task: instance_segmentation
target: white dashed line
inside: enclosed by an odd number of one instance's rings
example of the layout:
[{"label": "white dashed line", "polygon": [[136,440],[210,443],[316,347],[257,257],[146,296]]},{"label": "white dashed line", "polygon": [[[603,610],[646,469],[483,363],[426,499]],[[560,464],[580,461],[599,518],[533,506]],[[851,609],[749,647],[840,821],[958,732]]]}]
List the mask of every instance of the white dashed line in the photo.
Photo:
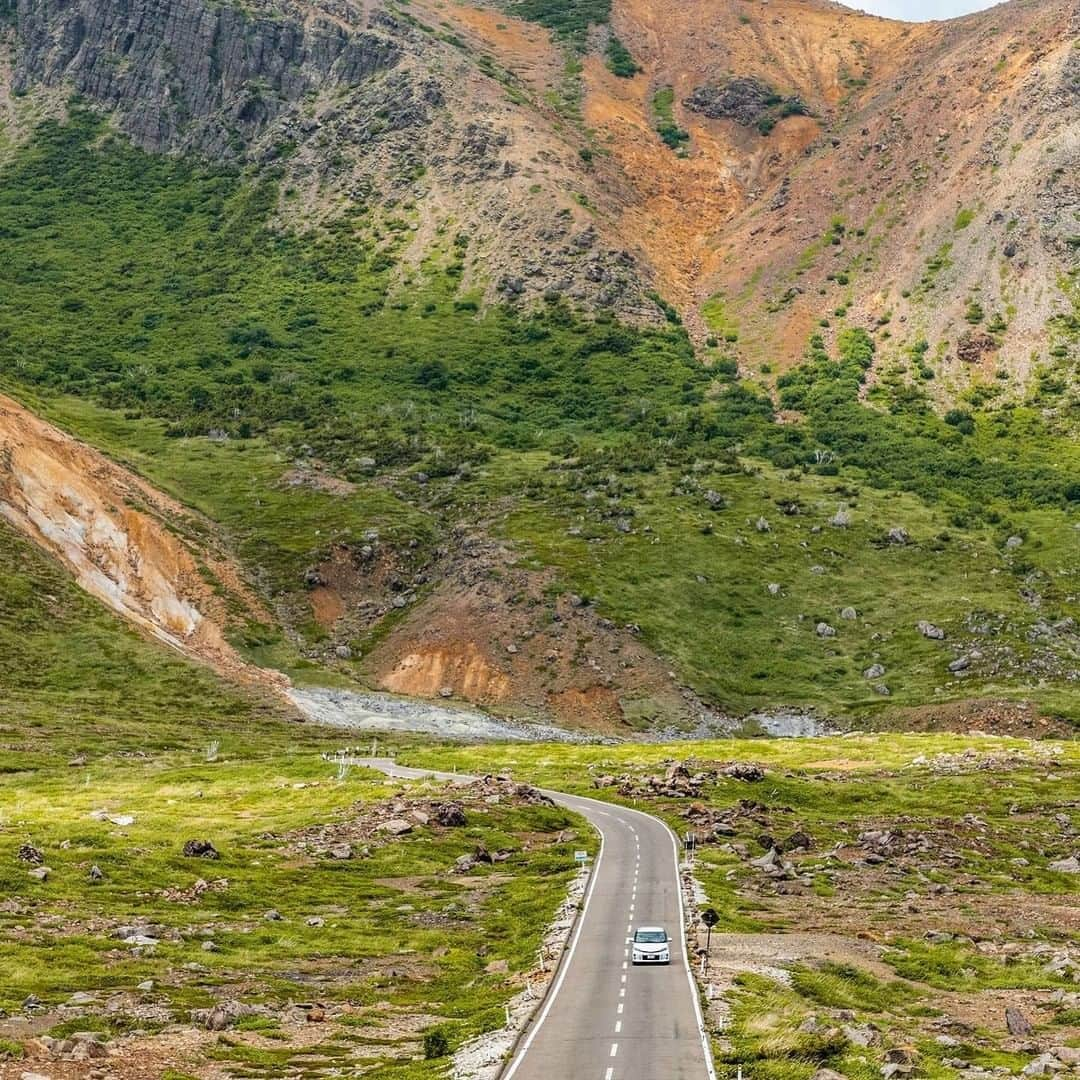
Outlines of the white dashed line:
[{"label": "white dashed line", "polygon": [[610,1054],[611,1058],[616,1056],[618,1047],[618,1043],[613,1043],[611,1049]]},{"label": "white dashed line", "polygon": [[614,1073],[614,1067],[608,1067],[605,1073],[605,1080],[612,1080]]},{"label": "white dashed line", "polygon": [[619,1015],[623,1014],[624,1006],[621,1002],[617,1007],[617,1014]]},{"label": "white dashed line", "polygon": [[615,1033],[617,1034],[621,1033],[621,1021],[616,1021],[615,1028]]}]

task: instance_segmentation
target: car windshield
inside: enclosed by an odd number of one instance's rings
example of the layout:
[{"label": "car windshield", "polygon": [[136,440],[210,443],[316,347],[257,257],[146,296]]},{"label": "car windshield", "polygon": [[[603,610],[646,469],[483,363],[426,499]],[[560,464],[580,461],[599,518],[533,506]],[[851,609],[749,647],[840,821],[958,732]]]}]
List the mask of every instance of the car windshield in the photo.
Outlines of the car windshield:
[{"label": "car windshield", "polygon": [[635,935],[635,941],[639,943],[662,943],[666,942],[667,938],[666,932],[662,930],[638,930]]}]

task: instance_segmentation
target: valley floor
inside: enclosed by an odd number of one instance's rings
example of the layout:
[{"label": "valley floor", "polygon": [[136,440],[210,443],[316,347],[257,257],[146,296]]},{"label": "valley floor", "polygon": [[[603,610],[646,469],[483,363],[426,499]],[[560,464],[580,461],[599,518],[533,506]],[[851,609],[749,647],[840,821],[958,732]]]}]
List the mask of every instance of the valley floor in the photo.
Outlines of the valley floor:
[{"label": "valley floor", "polygon": [[[824,1067],[856,1080],[909,1075],[946,1078],[1068,1071],[1080,1049],[1080,752],[1075,743],[965,735],[883,735],[606,746],[522,743],[464,747],[397,739],[382,747],[406,763],[491,777],[451,791],[438,782],[396,781],[338,762],[340,731],[269,721],[256,736],[219,723],[219,737],[138,748],[44,728],[25,728],[21,751],[0,756],[0,1010],[0,1076],[198,1078],[355,1075],[400,1080],[446,1075],[450,1052],[505,1023],[504,1005],[538,977],[537,950],[574,877],[573,851],[596,843],[583,821],[546,801],[532,785],[592,795],[649,810],[697,841],[687,889],[720,914],[702,984],[709,998],[708,1021],[721,1074],[807,1080]],[[695,922],[689,945],[699,965],[706,937]],[[64,757],[34,751],[33,741],[67,744]]]}]

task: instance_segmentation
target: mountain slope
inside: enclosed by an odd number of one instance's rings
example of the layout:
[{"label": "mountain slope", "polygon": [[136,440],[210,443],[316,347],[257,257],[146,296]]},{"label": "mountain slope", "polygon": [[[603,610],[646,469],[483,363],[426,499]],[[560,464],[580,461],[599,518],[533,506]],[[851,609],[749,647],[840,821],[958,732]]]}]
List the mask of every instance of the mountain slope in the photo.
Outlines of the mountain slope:
[{"label": "mountain slope", "polygon": [[[1074,11],[1055,0],[1016,4],[942,26],[907,27],[814,2],[679,8],[528,1],[500,9],[442,5],[164,5],[118,0],[110,4],[22,4],[7,20],[0,203],[0,336],[3,388],[196,510],[281,629],[234,625],[229,639],[251,662],[410,693],[448,695],[613,730],[786,705],[919,724],[977,697],[1073,716],[1078,659],[1075,530],[1077,504],[1075,250],[1071,242],[1075,140]],[[1010,151],[984,149],[991,127]]]}]

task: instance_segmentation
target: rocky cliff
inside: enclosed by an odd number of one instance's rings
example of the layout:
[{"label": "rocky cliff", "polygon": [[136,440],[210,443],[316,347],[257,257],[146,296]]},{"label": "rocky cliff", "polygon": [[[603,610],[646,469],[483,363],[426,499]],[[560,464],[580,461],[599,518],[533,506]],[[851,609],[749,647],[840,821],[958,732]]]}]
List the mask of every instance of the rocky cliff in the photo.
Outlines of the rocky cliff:
[{"label": "rocky cliff", "polygon": [[[350,204],[415,207],[420,217],[409,259],[416,266],[429,254],[436,233],[451,226],[471,236],[478,254],[462,276],[463,291],[483,290],[489,301],[524,303],[555,295],[643,322],[663,321],[661,311],[647,295],[651,273],[610,222],[610,216],[581,196],[589,181],[577,130],[560,131],[555,109],[526,97],[515,77],[472,49],[461,37],[380,5],[361,5],[339,0],[316,4],[258,2],[250,5],[193,0],[122,0],[110,3],[19,0],[8,36],[8,80],[13,97],[62,99],[72,91],[111,114],[117,127],[144,149],[278,168],[291,198],[282,215],[303,226],[338,214]],[[545,63],[555,64],[556,48],[538,39]]]},{"label": "rocky cliff", "polygon": [[376,15],[370,28],[355,25],[345,4],[338,18],[329,11],[285,19],[230,3],[209,4],[194,0],[123,0],[113,3],[20,0],[14,25],[18,43],[13,84],[16,93],[26,93],[36,86],[67,86],[117,113],[119,125],[142,147],[156,151],[194,149],[219,157],[249,154],[254,141],[270,126],[289,114],[296,114],[306,97],[360,84],[399,65],[403,51],[392,35],[399,29],[391,18]]}]

